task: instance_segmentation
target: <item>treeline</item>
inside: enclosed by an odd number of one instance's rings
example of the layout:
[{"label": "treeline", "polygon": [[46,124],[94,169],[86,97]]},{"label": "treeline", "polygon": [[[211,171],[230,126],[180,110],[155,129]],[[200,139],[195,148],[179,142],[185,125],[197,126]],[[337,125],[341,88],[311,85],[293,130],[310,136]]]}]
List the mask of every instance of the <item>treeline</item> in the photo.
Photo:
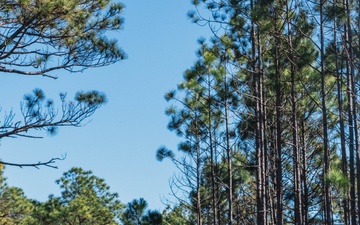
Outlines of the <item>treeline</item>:
[{"label": "treeline", "polygon": [[187,224],[185,219],[178,213],[169,209],[162,211],[148,209],[148,205],[145,199],[142,198],[136,199],[126,204],[121,203],[117,192],[111,192],[109,187],[102,178],[96,177],[91,171],[87,171],[80,168],[73,168],[64,173],[62,177],[55,181],[61,191],[60,196],[49,195],[47,202],[42,202],[27,198],[21,188],[8,186],[6,179],[3,175],[3,169],[0,170],[0,224],[7,225],[81,225],[100,225],[104,224],[111,225],[154,225]]},{"label": "treeline", "polygon": [[195,23],[209,26],[214,35],[209,41],[199,39],[198,60],[184,74],[184,81],[178,85],[177,89],[166,94],[164,98],[172,104],[165,112],[170,118],[168,128],[184,139],[178,146],[178,155],[165,147],[158,148],[157,159],[170,158],[179,169],[179,173],[172,178],[171,187],[189,224],[280,224],[360,224],[360,161],[358,113],[359,107],[360,19],[359,15],[360,1],[340,0],[318,0],[314,1],[290,0],[193,0],[196,9],[188,14]]}]

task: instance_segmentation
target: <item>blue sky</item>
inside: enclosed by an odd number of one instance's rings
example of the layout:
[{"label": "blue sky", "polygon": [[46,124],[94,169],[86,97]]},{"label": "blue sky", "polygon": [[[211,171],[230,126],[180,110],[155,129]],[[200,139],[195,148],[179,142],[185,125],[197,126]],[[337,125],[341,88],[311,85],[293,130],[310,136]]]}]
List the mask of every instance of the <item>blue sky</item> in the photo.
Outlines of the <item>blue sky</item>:
[{"label": "blue sky", "polygon": [[166,92],[174,88],[181,81],[184,70],[191,67],[196,58],[195,52],[198,47],[196,40],[208,32],[208,28],[195,25],[187,18],[186,13],[193,8],[189,0],[124,0],[125,8],[124,14],[125,20],[124,29],[114,35],[128,55],[128,59],[107,67],[87,70],[82,73],[72,74],[59,70],[57,80],[40,77],[28,77],[11,74],[1,74],[0,79],[2,86],[0,93],[2,97],[0,104],[2,109],[0,118],[11,109],[19,115],[20,102],[25,94],[30,92],[35,88],[41,88],[49,98],[59,103],[58,93],[67,92],[70,98],[79,90],[99,90],[106,93],[109,102],[95,113],[88,124],[81,128],[60,128],[57,136],[49,137],[44,133],[44,139],[2,139],[0,144],[1,160],[23,163],[43,161],[66,154],[68,158],[57,163],[58,169],[45,168],[44,169],[7,167],[5,172],[9,185],[21,187],[29,198],[45,201],[49,194],[59,194],[59,189],[55,182],[63,173],[74,166],[93,171],[95,175],[104,179],[113,192],[118,192],[122,202],[126,203],[135,198],[145,197],[151,209],[164,209],[161,198],[168,198],[170,192],[168,180],[176,170],[169,161],[159,162],[155,159],[156,149],[163,144],[175,150],[179,139],[166,128],[168,119],[163,113],[169,104],[162,98]]}]

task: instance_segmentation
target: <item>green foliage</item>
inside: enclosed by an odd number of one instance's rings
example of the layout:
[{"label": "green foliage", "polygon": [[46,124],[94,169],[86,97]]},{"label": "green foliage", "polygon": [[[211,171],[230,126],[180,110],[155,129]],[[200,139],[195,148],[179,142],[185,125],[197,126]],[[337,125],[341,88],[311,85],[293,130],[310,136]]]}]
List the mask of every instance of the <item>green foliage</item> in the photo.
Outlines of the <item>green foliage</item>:
[{"label": "green foliage", "polygon": [[110,187],[105,184],[104,180],[93,175],[91,171],[85,171],[80,168],[71,168],[68,172],[64,173],[62,177],[56,181],[62,191],[60,197],[50,196],[48,201],[44,203],[37,203],[33,216],[37,220],[35,224],[87,224],[89,225],[104,224],[114,225],[119,224],[119,219],[124,205],[119,202],[117,193],[112,193],[109,191]]},{"label": "green foliage", "polygon": [[345,191],[348,190],[350,186],[348,177],[345,177],[342,172],[341,170],[331,169],[329,172],[326,176],[326,181],[330,183],[333,186],[343,192],[347,192]]},{"label": "green foliage", "polygon": [[[46,0],[18,0],[16,1],[3,1],[0,7],[0,18],[2,22],[0,26],[0,30],[3,35],[0,38],[0,61],[2,66],[0,71],[29,75],[42,75],[54,77],[48,73],[55,70],[64,69],[75,72],[91,67],[104,66],[125,58],[125,54],[118,45],[116,40],[107,38],[105,34],[109,31],[118,30],[122,28],[123,21],[122,14],[124,6],[120,3],[113,3],[109,0],[60,0],[56,1]],[[33,69],[33,71],[26,71],[29,69]]]},{"label": "green foliage", "polygon": [[162,161],[163,159],[168,158],[173,159],[175,155],[174,154],[172,151],[163,146],[158,149],[156,154],[156,158],[158,161]]},{"label": "green foliage", "polygon": [[76,101],[80,103],[84,103],[88,105],[100,105],[106,103],[106,97],[104,94],[100,93],[97,91],[90,91],[88,92],[77,92],[75,98]]},{"label": "green foliage", "polygon": [[192,220],[190,215],[189,217],[189,213],[185,206],[181,204],[179,205],[177,205],[172,208],[168,207],[164,210],[163,215],[163,224],[166,225],[194,225],[197,224],[193,221]]},{"label": "green foliage", "polygon": [[20,188],[14,187],[9,187],[6,182],[6,180],[3,176],[3,167],[0,170],[0,224],[7,224],[11,225],[14,224],[23,225],[32,223],[34,220],[30,215],[34,208],[31,200],[27,199],[23,192]]},{"label": "green foliage", "polygon": [[53,195],[49,195],[49,199],[45,202],[41,202],[28,199],[20,188],[14,187],[9,187],[3,174],[3,167],[0,170],[0,224],[9,225],[61,225],[65,224],[78,225],[101,225],[105,224],[110,225],[163,225],[163,214],[156,210],[147,210],[147,202],[142,198],[133,200],[125,206],[118,199],[118,194],[110,192],[110,187],[106,184],[104,180],[93,175],[92,171],[86,171],[80,168],[73,168],[63,174],[61,178],[56,181],[61,190],[61,195],[57,197]]},{"label": "green foliage", "polygon": [[[25,75],[39,75],[54,78],[58,76],[52,73],[59,70],[66,70],[72,72],[79,72],[89,68],[105,66],[126,58],[125,54],[119,46],[116,39],[110,39],[108,33],[114,31],[121,30],[124,20],[122,16],[124,7],[121,3],[107,0],[7,0],[1,1],[0,8],[0,64],[0,72]],[[106,96],[99,91],[77,92],[74,101],[67,101],[65,92],[60,94],[61,106],[59,110],[55,108],[54,101],[50,99],[46,100],[44,92],[40,89],[35,89],[32,93],[24,96],[24,100],[21,106],[21,112],[22,118],[18,119],[12,111],[4,116],[4,120],[0,122],[0,139],[7,137],[40,137],[37,133],[33,134],[29,131],[38,130],[45,130],[51,135],[55,135],[59,126],[81,126],[83,121],[90,116],[107,101]],[[54,158],[46,162],[22,164],[7,162],[1,163],[14,166],[32,166],[37,167],[41,165],[56,167],[51,165],[59,158]]]},{"label": "green foliage", "polygon": [[138,199],[135,199],[127,204],[126,208],[123,213],[121,220],[122,221],[124,225],[161,225],[163,224],[162,219],[162,214],[159,212],[155,210],[150,210],[146,211],[146,209],[148,205],[146,201],[142,198]]},{"label": "green foliage", "polygon": [[340,158],[336,155],[333,155],[332,158],[332,163],[330,171],[329,171],[327,175],[326,173],[325,180],[327,182],[344,196],[346,195],[346,191],[349,190],[350,186],[350,182],[348,177],[344,175],[343,171],[341,169],[341,162]]},{"label": "green foliage", "polygon": [[[33,89],[33,92],[24,96],[24,99],[21,105],[21,112],[22,118],[17,118],[12,112],[5,116],[5,120],[0,123],[0,134],[0,138],[11,137],[38,137],[37,135],[33,135],[30,131],[35,130],[46,130],[51,135],[55,135],[59,126],[80,126],[84,120],[91,116],[99,107],[106,103],[106,95],[97,91],[79,92],[75,96],[74,101],[67,101],[67,93],[60,93],[61,110],[56,109],[55,102],[51,99],[46,99],[45,93],[40,89]],[[10,163],[1,162],[5,165]]]},{"label": "green foliage", "polygon": [[[177,145],[181,157],[170,156],[183,176],[175,176],[171,187],[181,192],[180,201],[189,210],[187,216],[205,224],[226,224],[233,217],[237,224],[278,224],[301,224],[320,223],[324,213],[325,186],[330,185],[332,193],[327,199],[335,200],[331,206],[337,216],[348,213],[347,204],[358,204],[355,189],[359,184],[355,177],[360,169],[354,164],[357,139],[355,132],[350,132],[356,125],[358,109],[350,109],[351,104],[358,104],[358,90],[350,85],[358,83],[358,53],[355,46],[358,46],[358,7],[347,1],[317,1],[313,2],[299,1],[248,1],[234,0],[216,1],[201,0],[192,2],[195,7],[187,16],[198,25],[209,25],[214,35],[208,42],[204,39],[199,39],[198,59],[191,68],[185,71],[183,80],[178,86],[177,91],[166,95],[167,101],[171,100],[172,105],[165,111],[169,118],[168,128],[184,139]],[[160,148],[157,153],[161,161],[169,152],[166,148]],[[330,162],[323,158],[328,149],[332,153]],[[230,193],[233,209],[231,214],[227,198]],[[325,39],[321,41],[318,27],[322,28]],[[352,199],[348,200],[350,188],[354,193]],[[331,170],[326,172],[325,165],[331,164]],[[233,190],[229,193],[230,180],[234,181],[232,185]],[[340,114],[344,124],[339,126]],[[357,205],[350,214],[356,214]],[[285,221],[276,220],[283,215]],[[349,98],[355,93],[355,101]],[[324,143],[329,144],[324,152]],[[341,220],[345,224],[352,224],[348,221]],[[341,141],[345,147],[339,148]],[[295,221],[304,219],[308,221]]]},{"label": "green foliage", "polygon": [[161,213],[159,211],[155,210],[148,210],[147,214],[143,217],[143,225],[162,225],[163,223],[163,217]]}]

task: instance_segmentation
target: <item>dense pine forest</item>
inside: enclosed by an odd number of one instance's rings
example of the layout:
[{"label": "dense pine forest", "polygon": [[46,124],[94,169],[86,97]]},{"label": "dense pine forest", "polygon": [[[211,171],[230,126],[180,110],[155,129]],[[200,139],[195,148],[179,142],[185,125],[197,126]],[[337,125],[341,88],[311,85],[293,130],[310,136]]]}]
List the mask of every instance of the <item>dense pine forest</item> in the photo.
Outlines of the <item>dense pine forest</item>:
[{"label": "dense pine forest", "polygon": [[209,26],[214,36],[209,40],[199,39],[198,60],[185,72],[183,82],[164,96],[171,103],[166,112],[170,119],[168,128],[184,139],[178,146],[179,153],[162,147],[157,151],[158,160],[171,159],[179,169],[179,173],[172,180],[172,190],[192,224],[360,224],[360,161],[358,113],[359,87],[360,1],[340,0],[329,1],[255,0],[246,1],[238,0],[193,0],[196,9],[187,14],[196,24]]}]

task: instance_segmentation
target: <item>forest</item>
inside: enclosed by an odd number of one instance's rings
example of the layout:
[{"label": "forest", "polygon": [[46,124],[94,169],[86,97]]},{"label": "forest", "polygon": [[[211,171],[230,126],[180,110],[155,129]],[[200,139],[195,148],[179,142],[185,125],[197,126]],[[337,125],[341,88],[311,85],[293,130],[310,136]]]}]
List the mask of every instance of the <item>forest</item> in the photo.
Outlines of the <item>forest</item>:
[{"label": "forest", "polygon": [[360,159],[358,114],[360,21],[359,14],[360,1],[337,0],[303,1],[280,0],[266,1],[221,1],[193,0],[196,9],[187,15],[198,25],[208,24],[214,35],[210,41],[199,39],[198,61],[185,72],[183,82],[173,91],[168,92],[164,97],[171,103],[166,112],[170,119],[168,128],[184,139],[178,146],[179,154],[165,147],[160,147],[157,153],[159,161],[167,158],[173,161],[181,172],[171,180],[173,192],[196,224],[358,224],[360,220]]},{"label": "forest", "polygon": [[[168,128],[182,140],[174,150],[161,145],[155,153],[158,161],[170,160],[179,171],[170,179],[170,187],[176,202],[170,201],[163,212],[148,209],[146,199],[140,198],[126,204],[120,202],[117,193],[112,193],[103,180],[80,168],[73,168],[56,181],[61,190],[61,196],[50,195],[46,202],[27,199],[21,189],[7,185],[3,175],[0,180],[0,224],[60,224],[189,225],[296,224],[355,225],[360,223],[360,155],[359,124],[360,10],[360,0],[192,0],[193,9],[187,13],[192,22],[210,29],[212,36],[209,40],[202,38],[198,40],[197,61],[184,72],[183,80],[164,96],[169,105],[165,112],[169,119]],[[78,72],[89,68],[106,66],[124,59],[126,55],[114,40],[106,38],[105,32],[122,28],[122,4],[104,0],[64,0],[60,1],[40,0],[5,0],[0,5],[0,72],[44,76],[48,79],[55,78],[54,71],[63,70]],[[0,138],[17,137],[36,138],[30,130],[44,130],[51,134],[63,126],[79,126],[107,101],[105,94],[95,91],[77,93],[74,101],[68,101],[65,95],[59,94],[62,104],[59,111],[54,110],[53,102],[45,99],[42,90],[37,89],[31,94],[25,96],[19,122],[11,113],[1,122]],[[0,161],[3,166],[36,167],[55,167],[58,157],[45,162],[25,164]]]}]

